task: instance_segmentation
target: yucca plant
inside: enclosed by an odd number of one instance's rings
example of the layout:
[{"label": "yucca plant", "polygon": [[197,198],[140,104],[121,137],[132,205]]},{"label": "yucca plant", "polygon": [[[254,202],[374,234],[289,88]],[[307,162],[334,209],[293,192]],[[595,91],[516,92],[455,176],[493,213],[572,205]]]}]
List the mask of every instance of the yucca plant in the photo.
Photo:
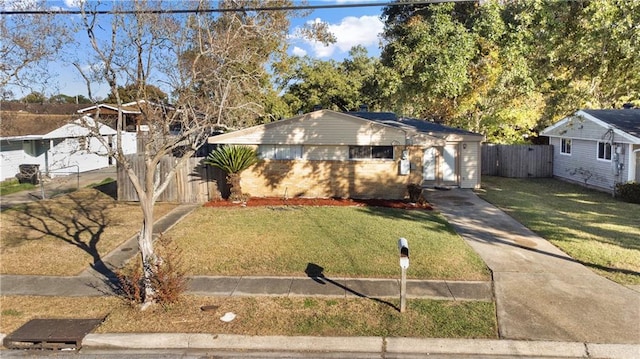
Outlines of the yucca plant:
[{"label": "yucca plant", "polygon": [[205,163],[219,168],[223,170],[227,173],[227,182],[230,187],[230,200],[236,200],[242,199],[244,195],[240,184],[241,172],[258,162],[258,157],[257,153],[252,147],[240,145],[224,145],[211,152],[207,157]]}]

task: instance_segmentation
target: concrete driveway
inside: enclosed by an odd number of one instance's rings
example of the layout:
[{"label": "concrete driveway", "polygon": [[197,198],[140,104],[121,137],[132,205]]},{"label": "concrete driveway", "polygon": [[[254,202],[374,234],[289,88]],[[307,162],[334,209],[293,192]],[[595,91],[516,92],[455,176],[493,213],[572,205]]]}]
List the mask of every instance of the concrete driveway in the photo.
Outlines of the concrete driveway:
[{"label": "concrete driveway", "polygon": [[58,194],[85,187],[92,184],[96,184],[108,178],[117,179],[117,170],[116,166],[111,166],[106,168],[79,173],[79,175],[73,174],[57,177],[43,181],[43,186],[37,185],[35,189],[30,191],[24,191],[7,195],[0,197],[0,208],[3,210],[22,203],[26,203],[41,199],[44,191],[44,198],[50,198]]},{"label": "concrete driveway", "polygon": [[574,260],[547,241],[534,233],[497,208],[481,199],[472,190],[431,190],[425,193],[427,198],[445,217],[465,240],[482,258],[493,273],[499,331],[500,337],[506,339],[516,339],[589,342],[596,343],[640,343],[640,293],[599,276],[583,265]]}]

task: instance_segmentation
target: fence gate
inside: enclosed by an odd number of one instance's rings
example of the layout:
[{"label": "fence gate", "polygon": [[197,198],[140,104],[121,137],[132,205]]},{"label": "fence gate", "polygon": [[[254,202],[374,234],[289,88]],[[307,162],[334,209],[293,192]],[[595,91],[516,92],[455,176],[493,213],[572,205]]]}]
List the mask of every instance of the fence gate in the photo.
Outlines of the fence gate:
[{"label": "fence gate", "polygon": [[526,178],[549,177],[553,177],[553,146],[549,145],[507,145],[483,144],[482,149],[482,174],[486,175],[517,178]]}]

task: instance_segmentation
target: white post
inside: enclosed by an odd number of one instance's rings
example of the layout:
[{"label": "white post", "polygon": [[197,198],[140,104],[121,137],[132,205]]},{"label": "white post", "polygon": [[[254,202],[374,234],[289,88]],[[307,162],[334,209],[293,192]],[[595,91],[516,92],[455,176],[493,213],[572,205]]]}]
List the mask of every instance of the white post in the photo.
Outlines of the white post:
[{"label": "white post", "polygon": [[406,271],[409,266],[409,250],[408,241],[404,238],[400,238],[398,242],[398,246],[400,253],[401,280],[400,297],[400,312],[404,314],[406,307]]},{"label": "white post", "polygon": [[402,266],[401,275],[401,279],[400,300],[400,313],[404,313],[406,309],[406,268]]}]

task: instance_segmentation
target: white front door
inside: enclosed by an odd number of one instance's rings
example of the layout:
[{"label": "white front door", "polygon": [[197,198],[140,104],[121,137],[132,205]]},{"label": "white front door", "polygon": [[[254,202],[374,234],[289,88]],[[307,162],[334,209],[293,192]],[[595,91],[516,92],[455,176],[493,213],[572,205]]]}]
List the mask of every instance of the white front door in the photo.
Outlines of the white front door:
[{"label": "white front door", "polygon": [[456,173],[456,155],[457,145],[445,145],[443,153],[443,159],[441,171],[442,177],[443,182],[447,183],[456,182],[457,178]]},{"label": "white front door", "polygon": [[434,147],[430,147],[425,149],[423,159],[423,181],[436,181],[436,163],[438,151]]}]

